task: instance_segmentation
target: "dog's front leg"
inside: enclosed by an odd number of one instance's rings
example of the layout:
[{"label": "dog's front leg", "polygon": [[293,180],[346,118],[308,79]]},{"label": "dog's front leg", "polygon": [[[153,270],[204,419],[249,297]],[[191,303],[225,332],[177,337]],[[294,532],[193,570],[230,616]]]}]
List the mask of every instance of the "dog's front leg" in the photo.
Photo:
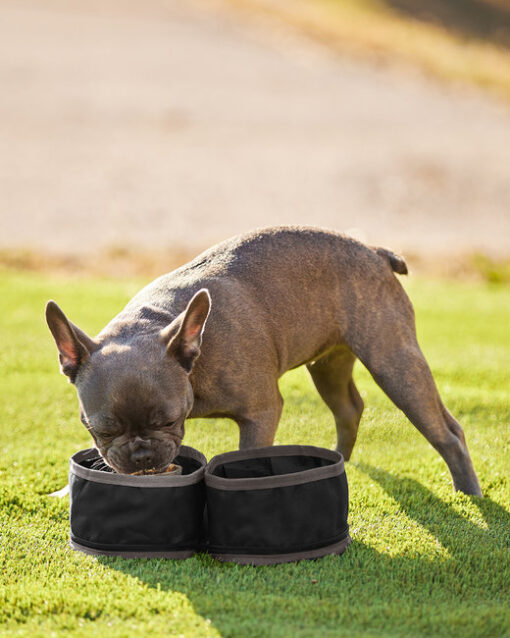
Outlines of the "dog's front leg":
[{"label": "dog's front leg", "polygon": [[272,405],[260,410],[249,410],[235,419],[239,427],[240,431],[239,448],[243,449],[257,447],[272,446],[281,414],[283,405],[283,400],[278,393],[278,400]]}]

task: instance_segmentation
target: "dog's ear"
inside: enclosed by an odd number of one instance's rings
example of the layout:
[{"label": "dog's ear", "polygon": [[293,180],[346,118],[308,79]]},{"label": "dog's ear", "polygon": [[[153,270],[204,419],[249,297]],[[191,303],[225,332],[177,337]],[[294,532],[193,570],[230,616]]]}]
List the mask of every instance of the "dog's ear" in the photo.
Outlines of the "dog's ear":
[{"label": "dog's ear", "polygon": [[74,382],[75,378],[80,366],[89,358],[91,353],[97,349],[98,345],[80,329],[68,320],[64,313],[54,301],[49,301],[46,306],[46,320],[49,328],[54,338],[59,354],[59,360],[62,373],[69,377],[70,381]]},{"label": "dog's ear", "polygon": [[200,289],[193,297],[184,311],[162,331],[161,336],[163,340],[167,345],[167,354],[174,357],[188,374],[192,369],[194,363],[200,353],[203,331],[210,311],[211,303],[210,295],[208,289]]}]

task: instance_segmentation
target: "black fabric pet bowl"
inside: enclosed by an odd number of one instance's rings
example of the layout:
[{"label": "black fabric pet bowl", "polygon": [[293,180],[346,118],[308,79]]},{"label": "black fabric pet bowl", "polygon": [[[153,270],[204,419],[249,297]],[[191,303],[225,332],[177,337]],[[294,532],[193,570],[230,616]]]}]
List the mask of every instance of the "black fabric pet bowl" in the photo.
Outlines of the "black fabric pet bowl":
[{"label": "black fabric pet bowl", "polygon": [[226,453],[214,457],[206,467],[205,475],[208,521],[208,550],[216,559],[252,565],[271,564],[317,558],[330,554],[342,554],[350,543],[347,519],[348,513],[348,489],[342,454],[338,452],[316,447],[291,445],[260,448]]},{"label": "black fabric pet bowl", "polygon": [[169,474],[137,476],[119,474],[108,472],[96,449],[92,448],[77,453],[70,459],[70,541],[71,547],[89,554],[130,557],[143,557],[188,558],[200,549],[203,539],[203,525],[205,502],[205,492],[203,479],[206,460],[201,453],[190,447],[182,446],[174,462],[182,467],[182,475]]}]

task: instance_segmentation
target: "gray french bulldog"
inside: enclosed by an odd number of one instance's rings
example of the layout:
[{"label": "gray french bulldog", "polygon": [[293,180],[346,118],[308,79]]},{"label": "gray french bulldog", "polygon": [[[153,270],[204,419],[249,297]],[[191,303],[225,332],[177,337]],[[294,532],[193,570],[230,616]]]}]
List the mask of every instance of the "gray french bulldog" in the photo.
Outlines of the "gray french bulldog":
[{"label": "gray french bulldog", "polygon": [[442,403],[428,365],[417,342],[413,306],[394,273],[407,274],[405,260],[386,249],[369,247],[340,233],[305,227],[275,227],[252,232],[221,242],[182,267],[155,280],[136,295],[94,339],[70,322],[53,300],[46,305],[46,320],[58,347],[61,370],[77,388],[81,417],[103,458],[116,472],[131,473],[142,470],[164,471],[177,454],[184,435],[184,419],[199,417],[227,417],[236,421],[240,430],[240,448],[272,445],[283,405],[277,379],[289,370],[305,364],[320,395],[334,415],[337,432],[337,450],[350,459],[364,405],[352,378],[353,365],[358,357],[384,391],[443,457],[451,472],[455,489],[471,494],[482,495],[460,425]]}]

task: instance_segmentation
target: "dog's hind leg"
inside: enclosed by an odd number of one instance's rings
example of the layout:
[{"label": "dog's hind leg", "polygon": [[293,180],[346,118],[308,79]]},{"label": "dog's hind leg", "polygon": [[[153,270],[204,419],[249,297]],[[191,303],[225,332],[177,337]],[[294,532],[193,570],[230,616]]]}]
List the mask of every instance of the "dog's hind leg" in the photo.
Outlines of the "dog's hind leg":
[{"label": "dog's hind leg", "polygon": [[346,460],[350,458],[357,436],[358,428],[364,407],[362,400],[352,378],[352,371],[356,358],[347,348],[337,348],[307,366],[313,381],[321,397],[334,415],[337,431],[337,450],[341,452]]},{"label": "dog's hind leg", "polygon": [[415,426],[441,455],[449,467],[455,489],[470,494],[481,495],[481,489],[472,464],[462,428],[442,403],[430,369],[421,351],[416,338],[413,309],[405,292],[395,279],[379,296],[379,307],[376,312],[365,312],[366,321],[361,320],[350,335],[350,346],[388,396],[406,415]]}]

